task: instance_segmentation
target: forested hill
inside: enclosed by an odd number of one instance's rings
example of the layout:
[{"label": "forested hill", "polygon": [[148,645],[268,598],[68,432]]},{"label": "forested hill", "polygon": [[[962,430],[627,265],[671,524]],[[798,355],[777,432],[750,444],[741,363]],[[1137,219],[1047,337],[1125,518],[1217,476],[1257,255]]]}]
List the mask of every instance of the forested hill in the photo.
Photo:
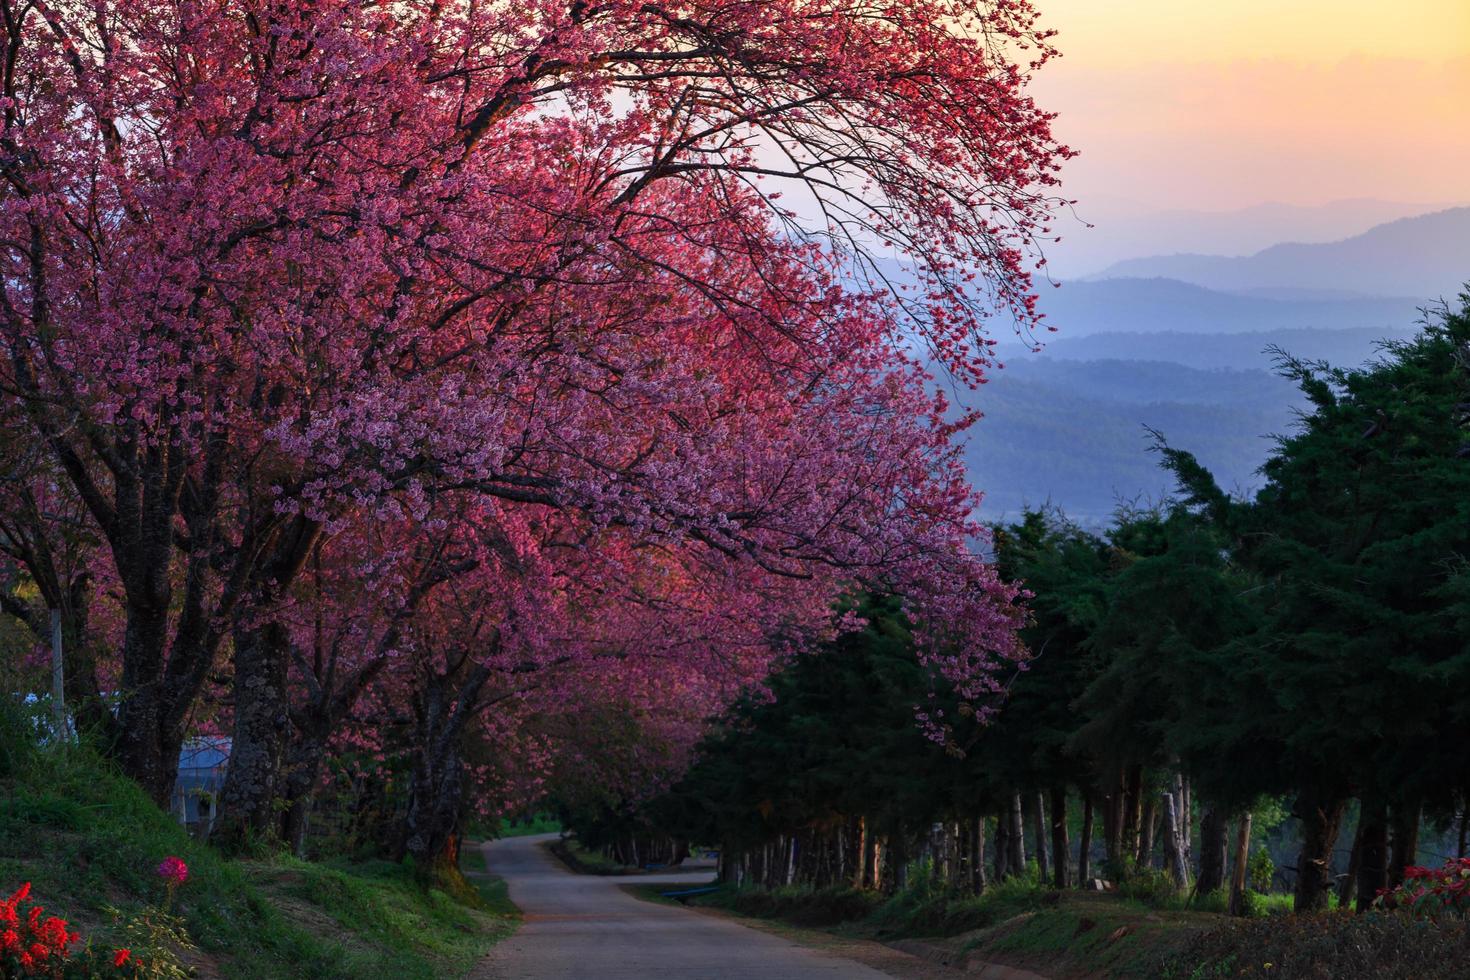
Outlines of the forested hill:
[{"label": "forested hill", "polygon": [[1144,361],[1163,361],[1200,369],[1224,368],[1266,370],[1272,366],[1271,349],[1280,349],[1302,358],[1340,364],[1360,364],[1375,356],[1384,339],[1406,339],[1415,332],[1410,320],[1387,327],[1365,327],[1338,329],[1303,328],[1215,334],[1191,334],[1173,331],[1147,333],[1130,331],[1076,336],[1069,333],[1049,342],[1041,356],[1015,352],[1006,359],[1007,369],[1045,361],[1087,361],[1128,359]]},{"label": "forested hill", "polygon": [[1121,503],[1160,500],[1173,486],[1149,447],[1151,438],[1145,425],[1161,431],[1173,442],[1191,447],[1229,488],[1252,489],[1257,483],[1255,472],[1271,448],[1268,434],[1284,432],[1301,400],[1293,386],[1266,370],[1204,370],[1158,361],[1066,361],[1042,358],[1017,363],[995,374],[980,394],[986,417],[971,430],[965,454],[973,482],[986,492],[981,515],[987,520],[1016,516],[1025,505],[1056,504],[1080,523],[1102,525]]},{"label": "forested hill", "polygon": [[1058,327],[1058,337],[1080,337],[1109,332],[1145,332],[1168,331],[1198,334],[1268,331],[1297,328],[1383,328],[1412,322],[1424,301],[1418,298],[1339,295],[1318,292],[1254,293],[1225,292],[1172,278],[1118,278],[1095,281],[1072,281],[1043,293],[1038,302],[1049,323]]}]

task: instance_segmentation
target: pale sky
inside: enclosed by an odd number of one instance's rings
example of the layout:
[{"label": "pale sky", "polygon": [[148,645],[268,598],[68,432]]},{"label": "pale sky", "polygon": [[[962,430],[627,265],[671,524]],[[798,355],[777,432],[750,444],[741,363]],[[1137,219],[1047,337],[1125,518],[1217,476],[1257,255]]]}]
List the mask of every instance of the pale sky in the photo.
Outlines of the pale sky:
[{"label": "pale sky", "polygon": [[1159,208],[1231,209],[1269,201],[1313,205],[1344,198],[1374,198],[1425,203],[1460,202],[1470,198],[1470,0],[1043,0],[1036,0],[1046,25],[1057,28],[1063,57],[1042,70],[1032,88],[1041,105],[1062,114],[1056,125],[1061,139],[1083,152],[1064,174],[1066,193],[1103,208],[1124,199]]}]

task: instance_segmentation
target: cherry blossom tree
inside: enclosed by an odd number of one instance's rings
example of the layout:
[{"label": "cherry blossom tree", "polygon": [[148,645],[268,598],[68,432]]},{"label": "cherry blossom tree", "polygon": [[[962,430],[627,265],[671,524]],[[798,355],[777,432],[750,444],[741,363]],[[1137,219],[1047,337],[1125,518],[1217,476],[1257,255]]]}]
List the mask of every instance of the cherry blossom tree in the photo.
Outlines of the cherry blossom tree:
[{"label": "cherry blossom tree", "polygon": [[[977,382],[986,361],[985,317],[1005,311],[1035,325],[1028,264],[1045,227],[1063,149],[1024,89],[1028,74],[1054,53],[1025,0],[623,2],[205,2],[0,0],[6,39],[0,97],[0,325],[6,397],[87,512],[121,596],[116,756],[157,800],[168,796],[190,714],[222,650],[233,650],[235,741],[242,775],[278,771],[290,626],[281,612],[322,540],[362,522],[425,521],[445,495],[471,494],[493,540],[556,513],[556,533],[599,541],[610,533],[726,577],[801,582],[809,598],[851,579],[890,579],[912,598],[940,668],[983,691],[996,660],[1014,656],[1009,597],[966,549],[974,499],[947,444],[952,431],[906,352],[914,336],[956,377]],[[881,281],[890,249],[914,265],[921,285],[913,294],[842,287]],[[482,587],[520,589],[516,575]]]}]

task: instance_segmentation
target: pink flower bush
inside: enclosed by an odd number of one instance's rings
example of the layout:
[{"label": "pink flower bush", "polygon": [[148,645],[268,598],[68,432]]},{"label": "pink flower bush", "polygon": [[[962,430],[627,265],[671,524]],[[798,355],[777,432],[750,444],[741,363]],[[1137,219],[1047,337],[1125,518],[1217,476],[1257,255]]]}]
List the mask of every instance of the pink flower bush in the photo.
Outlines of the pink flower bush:
[{"label": "pink flower bush", "polygon": [[1464,916],[1470,913],[1470,857],[1449,860],[1443,867],[1435,869],[1413,866],[1405,869],[1403,883],[1396,888],[1381,890],[1375,901],[1375,906],[1382,909],[1404,911],[1414,918],[1437,919],[1446,916]]},{"label": "pink flower bush", "polygon": [[166,881],[171,887],[175,888],[184,884],[188,877],[188,869],[186,863],[181,859],[175,856],[169,856],[162,861],[157,870],[158,875]]}]

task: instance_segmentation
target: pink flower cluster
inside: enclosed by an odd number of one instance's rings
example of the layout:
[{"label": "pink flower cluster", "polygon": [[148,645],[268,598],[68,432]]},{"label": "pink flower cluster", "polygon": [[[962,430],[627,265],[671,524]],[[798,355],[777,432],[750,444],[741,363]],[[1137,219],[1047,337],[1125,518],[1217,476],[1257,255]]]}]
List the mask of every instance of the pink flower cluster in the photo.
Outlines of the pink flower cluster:
[{"label": "pink flower cluster", "polygon": [[188,869],[186,863],[181,859],[175,856],[169,856],[164,859],[157,868],[157,874],[172,888],[180,887],[188,880]]}]

